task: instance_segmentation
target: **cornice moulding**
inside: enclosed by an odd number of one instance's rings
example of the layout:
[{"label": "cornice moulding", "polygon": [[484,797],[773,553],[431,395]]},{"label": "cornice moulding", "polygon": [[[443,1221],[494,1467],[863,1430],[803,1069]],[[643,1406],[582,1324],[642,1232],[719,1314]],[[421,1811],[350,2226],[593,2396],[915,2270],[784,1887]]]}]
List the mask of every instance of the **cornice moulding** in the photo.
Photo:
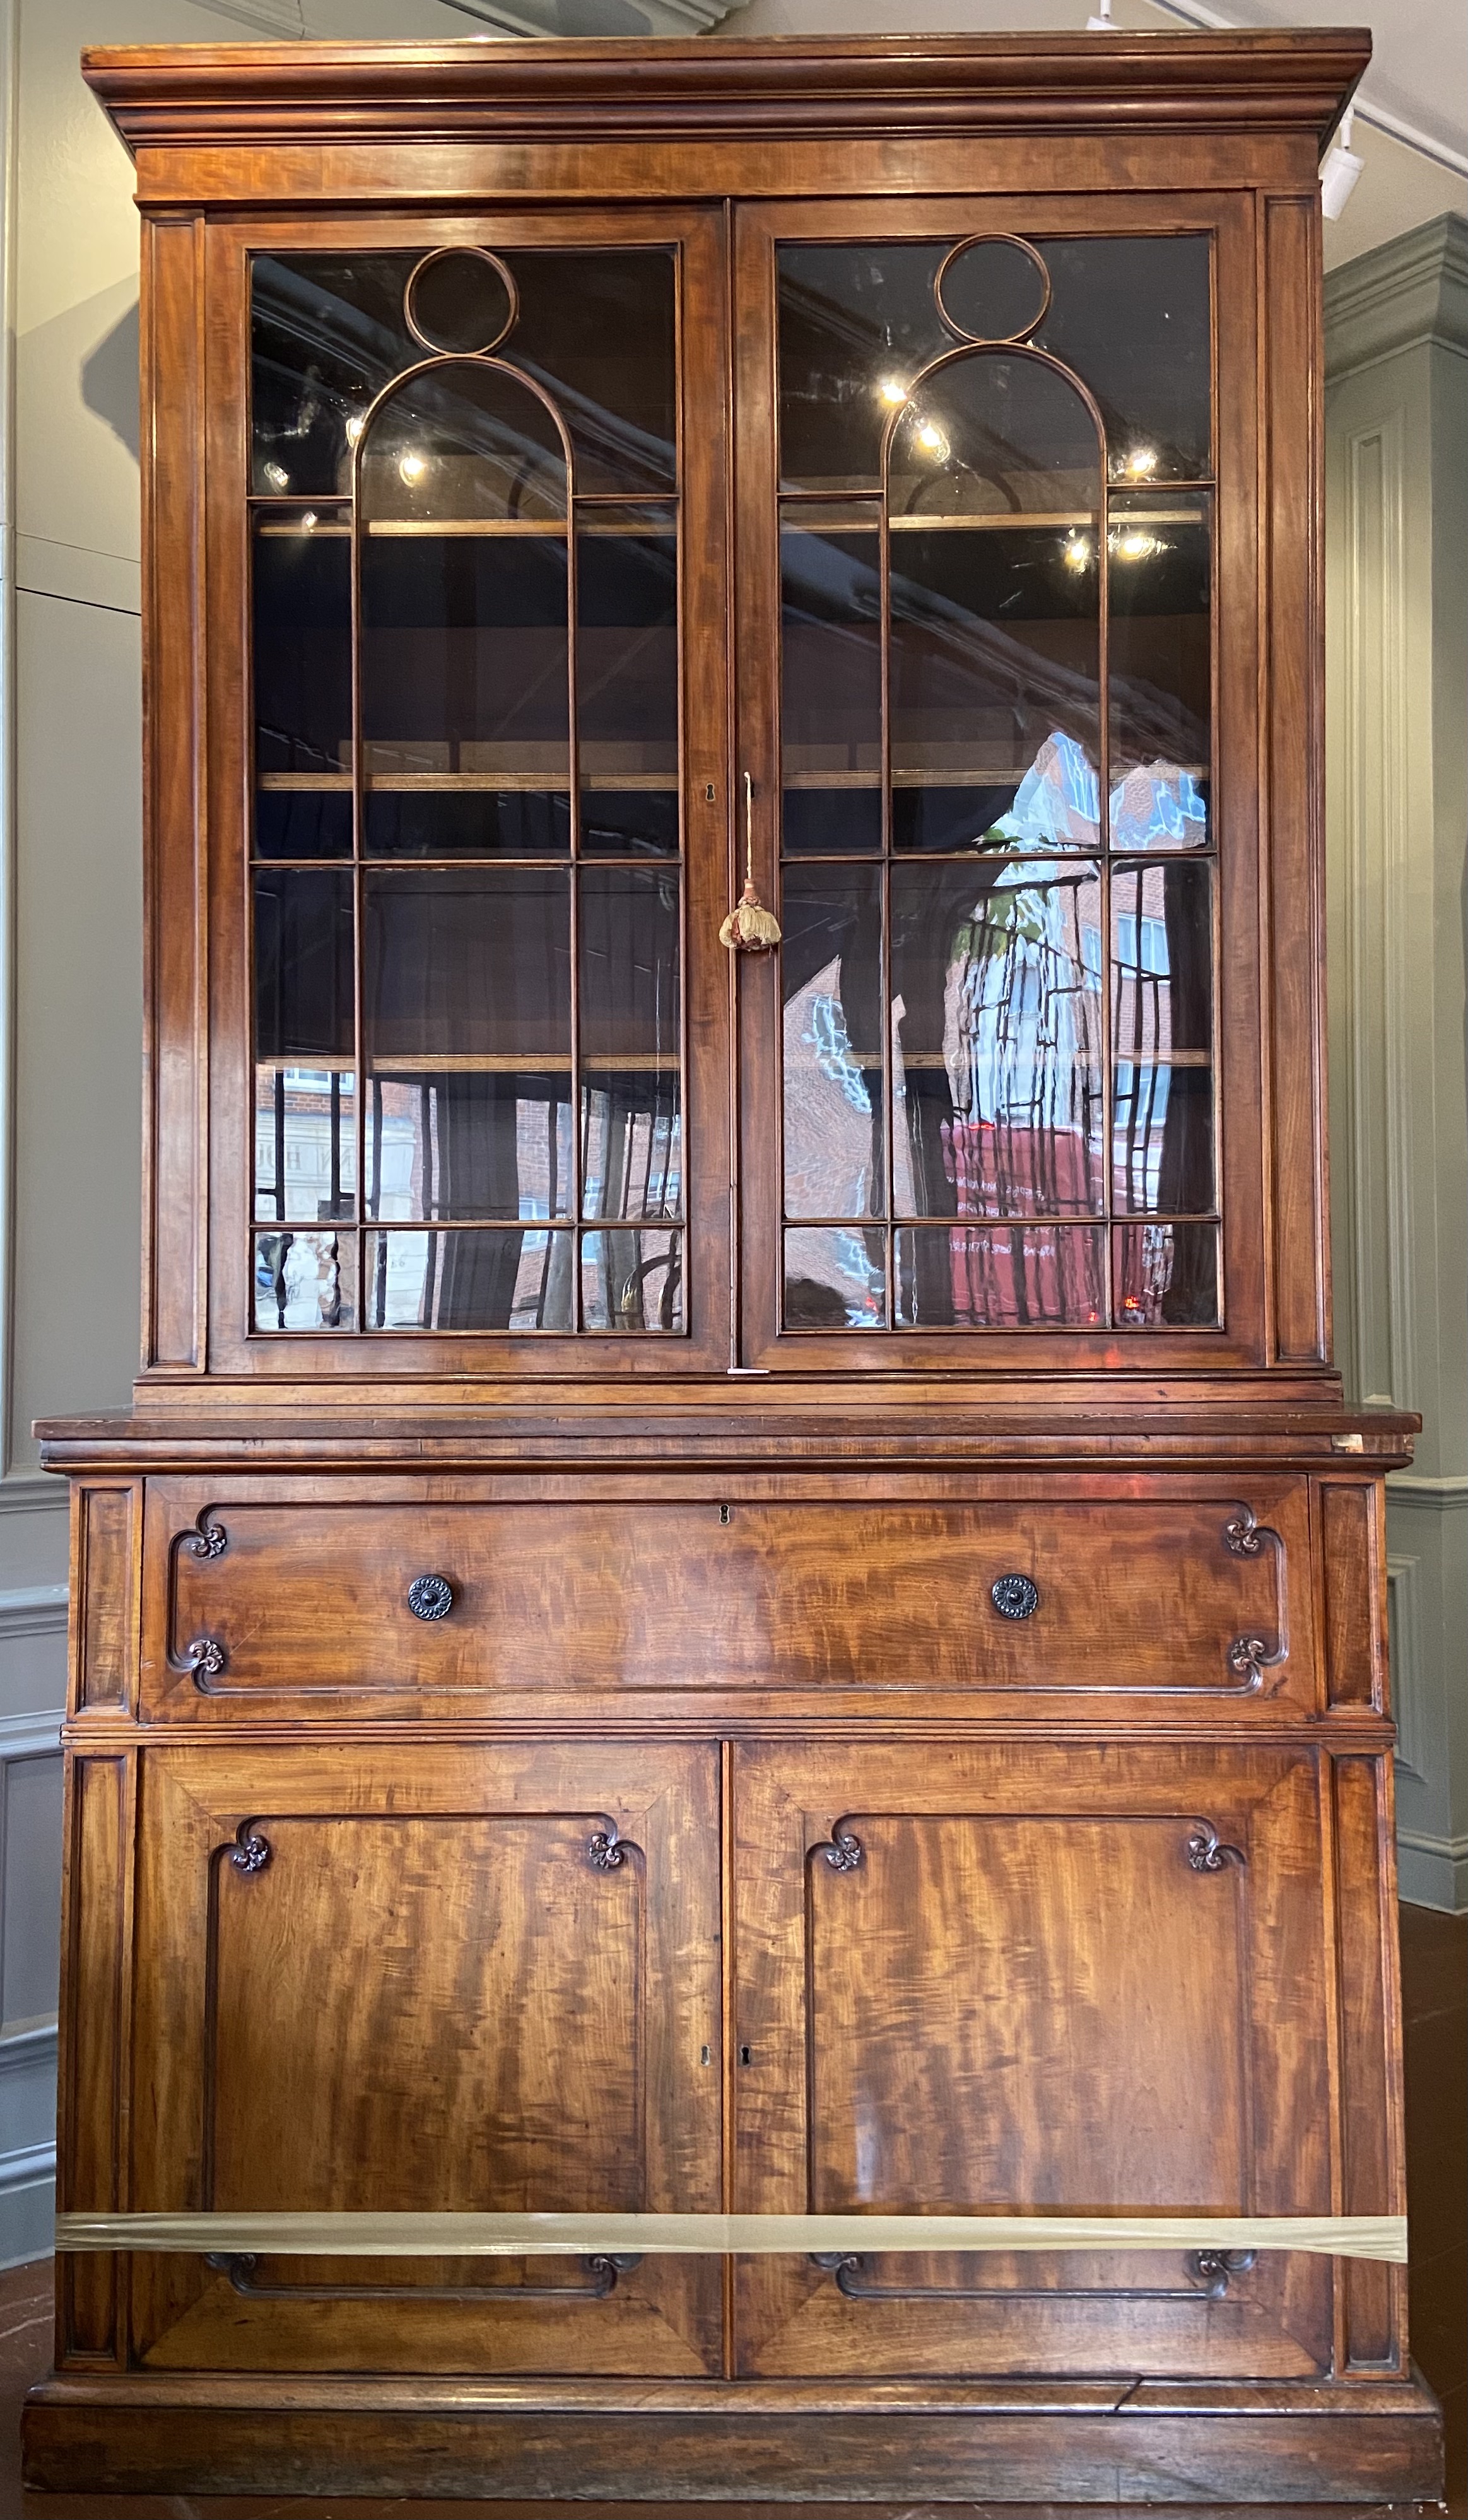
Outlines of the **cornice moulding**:
[{"label": "cornice moulding", "polygon": [[417,137],[541,141],[747,133],[752,136],[1046,133],[1103,128],[1124,137],[1158,131],[1310,134],[1322,150],[1370,55],[1367,33],[1286,29],[1211,35],[1059,35],[694,42],[467,40],[448,44],[306,43],[87,49],[81,68],[127,146],[247,146],[271,140],[309,144]]},{"label": "cornice moulding", "polygon": [[1431,342],[1468,355],[1468,222],[1450,212],[1382,246],[1326,275],[1323,298],[1326,377],[1332,382],[1399,351]]}]

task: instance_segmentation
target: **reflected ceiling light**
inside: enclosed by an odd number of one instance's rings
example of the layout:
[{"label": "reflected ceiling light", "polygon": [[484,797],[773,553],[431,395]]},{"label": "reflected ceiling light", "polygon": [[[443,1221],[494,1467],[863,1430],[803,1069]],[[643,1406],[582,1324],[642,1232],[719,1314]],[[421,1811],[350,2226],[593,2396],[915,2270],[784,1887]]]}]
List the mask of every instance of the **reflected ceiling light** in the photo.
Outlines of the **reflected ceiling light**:
[{"label": "reflected ceiling light", "polygon": [[915,432],[917,444],[924,452],[939,458],[946,456],[948,450],[947,441],[935,424],[931,422],[921,422]]},{"label": "reflected ceiling light", "polygon": [[1166,540],[1148,532],[1133,529],[1112,534],[1110,538],[1110,546],[1115,556],[1123,560],[1135,562],[1159,556],[1170,547]]},{"label": "reflected ceiling light", "polygon": [[302,514],[299,520],[300,528],[303,532],[308,532],[314,528],[318,521],[317,514],[313,511],[308,510]]},{"label": "reflected ceiling light", "polygon": [[1132,478],[1146,478],[1156,471],[1158,460],[1157,450],[1149,446],[1138,446],[1126,459],[1124,469],[1126,475]]},{"label": "reflected ceiling light", "polygon": [[272,461],[263,466],[264,477],[274,490],[283,491],[289,487],[289,473],[278,464]]},{"label": "reflected ceiling light", "polygon": [[354,447],[360,438],[365,426],[365,415],[353,414],[345,421],[344,429],[347,444]]},{"label": "reflected ceiling light", "polygon": [[1340,218],[1363,170],[1364,161],[1352,151],[1353,110],[1348,109],[1341,122],[1338,140],[1327,155],[1320,172],[1322,216],[1333,221]]},{"label": "reflected ceiling light", "polygon": [[1113,0],[1098,0],[1098,14],[1092,14],[1086,19],[1087,31],[1110,32],[1119,31],[1115,26],[1112,16]]},{"label": "reflected ceiling light", "polygon": [[1073,532],[1068,535],[1063,547],[1062,557],[1066,565],[1078,573],[1087,568],[1091,559],[1091,547],[1088,537]]},{"label": "reflected ceiling light", "polygon": [[416,451],[410,450],[399,459],[398,469],[400,477],[408,487],[415,486],[421,479],[427,469],[426,459]]},{"label": "reflected ceiling light", "polygon": [[900,406],[907,400],[907,389],[905,383],[897,377],[887,377],[878,383],[878,394],[882,402],[891,407]]}]

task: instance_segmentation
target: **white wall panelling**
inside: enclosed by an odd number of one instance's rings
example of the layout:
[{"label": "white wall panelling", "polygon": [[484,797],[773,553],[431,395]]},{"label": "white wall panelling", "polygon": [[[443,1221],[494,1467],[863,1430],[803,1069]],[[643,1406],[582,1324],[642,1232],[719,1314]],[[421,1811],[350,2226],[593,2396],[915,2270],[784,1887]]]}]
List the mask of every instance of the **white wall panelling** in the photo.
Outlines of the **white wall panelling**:
[{"label": "white wall panelling", "polygon": [[1352,1397],[1422,1411],[1424,1426],[1413,1470],[1390,1481],[1388,1521],[1399,1718],[1399,1813],[1403,1895],[1439,1907],[1468,1907],[1468,1702],[1463,1644],[1468,1626],[1468,1075],[1465,1071],[1464,876],[1468,814],[1463,696],[1468,660],[1461,589],[1468,578],[1468,225],[1445,216],[1330,274],[1326,287],[1328,818],[1332,1067],[1332,1187],[1338,1348]]}]

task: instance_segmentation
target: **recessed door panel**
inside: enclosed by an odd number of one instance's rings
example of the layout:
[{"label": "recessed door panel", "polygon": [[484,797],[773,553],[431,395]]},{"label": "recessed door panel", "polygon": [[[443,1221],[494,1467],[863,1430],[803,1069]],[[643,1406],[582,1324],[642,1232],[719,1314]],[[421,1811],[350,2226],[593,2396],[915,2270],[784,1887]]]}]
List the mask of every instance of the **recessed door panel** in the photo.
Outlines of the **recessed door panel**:
[{"label": "recessed door panel", "polygon": [[[717,1760],[705,1746],[642,1749],[615,1743],[551,1747],[154,1757],[144,1774],[139,1930],[143,1982],[135,2049],[139,2101],[132,2193],[137,2205],[238,2212],[711,2211],[718,2207]],[[476,2260],[234,2256],[138,2260],[134,2279],[135,2348],[154,2366],[695,2373],[719,2366],[720,2278],[715,2262],[590,2255],[561,2259]]]},{"label": "recessed door panel", "polygon": [[[1319,1827],[1313,1759],[1299,1752],[872,1745],[795,1754],[753,1749],[738,1758],[740,2010],[739,2158],[747,2211],[1235,2215],[1328,2211],[1325,1957],[1318,1907]],[[818,2259],[745,2262],[739,2275],[739,2368],[750,2373],[1103,2371],[1306,2376],[1329,2361],[1330,2275],[1322,2263],[1277,2255],[1221,2261],[1211,2251],[886,2256],[853,2249]]]}]

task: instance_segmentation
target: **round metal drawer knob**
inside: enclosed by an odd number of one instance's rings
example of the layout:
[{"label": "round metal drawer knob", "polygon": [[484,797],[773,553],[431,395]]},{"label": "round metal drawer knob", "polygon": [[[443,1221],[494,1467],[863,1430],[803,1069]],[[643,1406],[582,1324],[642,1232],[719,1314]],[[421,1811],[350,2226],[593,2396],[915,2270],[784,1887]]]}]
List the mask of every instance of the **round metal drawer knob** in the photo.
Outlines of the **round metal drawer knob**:
[{"label": "round metal drawer knob", "polygon": [[990,1598],[996,1611],[1004,1618],[1017,1621],[1030,1618],[1039,1606],[1039,1591],[1032,1578],[1022,1572],[1011,1572],[997,1578],[991,1587]]},{"label": "round metal drawer knob", "polygon": [[437,1621],[447,1616],[453,1604],[454,1597],[453,1587],[447,1578],[437,1573],[428,1573],[416,1577],[408,1587],[407,1599],[409,1609],[415,1617],[428,1622]]}]

